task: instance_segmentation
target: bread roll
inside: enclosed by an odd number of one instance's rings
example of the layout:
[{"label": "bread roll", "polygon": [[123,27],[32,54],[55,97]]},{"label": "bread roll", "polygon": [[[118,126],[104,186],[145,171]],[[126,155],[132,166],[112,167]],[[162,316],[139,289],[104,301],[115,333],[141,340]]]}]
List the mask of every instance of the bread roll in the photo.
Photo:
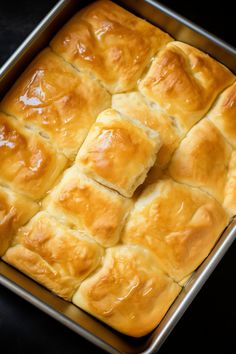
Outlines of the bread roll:
[{"label": "bread roll", "polygon": [[61,154],[59,154],[42,138],[37,134],[26,128],[13,118],[0,112],[0,154],[1,158],[0,177],[0,182],[7,185],[17,192],[19,192],[35,200],[43,198],[49,189],[66,166],[67,162],[66,158]]},{"label": "bread roll", "polygon": [[91,79],[86,75],[78,72],[70,65],[47,48],[40,53],[33,61],[4,98],[1,104],[1,109],[7,113],[15,117],[32,129],[41,133],[56,150],[63,153],[70,159],[74,158],[86,136],[90,127],[94,122],[99,113],[110,106],[110,95],[95,81]]},{"label": "bread roll", "polygon": [[160,269],[153,254],[147,250],[137,246],[117,246],[107,250],[105,256],[103,266],[93,275],[84,281],[73,297],[73,303],[85,310],[114,328],[130,336],[139,337],[148,333],[157,326],[172,303],[181,290],[181,287],[164,274]]},{"label": "bread roll", "polygon": [[79,70],[87,73],[98,80],[112,93],[125,92],[134,88],[141,75],[149,64],[154,54],[167,43],[172,40],[170,36],[147,22],[133,15],[110,1],[97,1],[80,11],[63,27],[53,39],[51,43],[52,49]]},{"label": "bread roll", "polygon": [[136,244],[149,249],[156,255],[160,268],[176,281],[180,281],[193,272],[201,263],[209,253],[213,247],[229,221],[229,216],[215,199],[198,189],[177,183],[170,179],[164,179],[146,188],[135,204],[123,233],[122,238],[122,242],[126,244]]},{"label": "bread roll", "polygon": [[122,195],[126,197],[131,197],[136,189],[144,180],[148,171],[153,165],[156,159],[156,154],[160,148],[162,143],[159,134],[143,125],[138,121],[125,117],[113,109],[109,109],[101,113],[92,127],[77,156],[76,163],[86,174],[101,183],[117,191]]},{"label": "bread roll", "polygon": [[100,264],[103,253],[103,249],[82,233],[68,229],[54,218],[45,212],[41,212],[32,218],[32,219],[24,228],[20,229],[13,241],[12,247],[9,248],[3,258],[7,262],[9,263],[48,288],[59,296],[69,301],[78,287],[83,279],[87,277]]}]

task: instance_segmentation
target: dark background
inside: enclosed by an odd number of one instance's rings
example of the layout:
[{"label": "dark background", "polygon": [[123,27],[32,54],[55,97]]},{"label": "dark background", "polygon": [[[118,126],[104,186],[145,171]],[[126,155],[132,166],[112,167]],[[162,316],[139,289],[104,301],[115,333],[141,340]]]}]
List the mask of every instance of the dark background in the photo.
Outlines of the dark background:
[{"label": "dark background", "polygon": [[[236,271],[235,257],[236,245],[234,244],[224,258],[162,347],[159,353],[166,354],[179,353],[183,354],[202,353],[219,353],[230,354],[236,353],[236,347],[234,338],[236,327],[236,318],[235,307],[236,293],[235,289]],[[76,354],[81,353],[102,354],[103,352],[74,333],[32,306],[9,291],[0,286],[0,354]],[[0,67],[4,62],[56,2],[55,0],[34,1],[30,0],[20,0],[16,1],[10,0],[0,1]],[[233,1],[228,0],[220,1],[191,1],[162,0],[163,3],[232,45],[236,47],[235,13],[233,9]]]}]

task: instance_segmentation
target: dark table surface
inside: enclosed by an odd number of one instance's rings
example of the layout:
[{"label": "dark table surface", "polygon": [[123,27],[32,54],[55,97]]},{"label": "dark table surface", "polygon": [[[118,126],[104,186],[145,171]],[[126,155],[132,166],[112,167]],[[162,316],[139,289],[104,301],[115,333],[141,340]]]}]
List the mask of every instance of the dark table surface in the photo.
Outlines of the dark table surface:
[{"label": "dark table surface", "polygon": [[[202,353],[219,353],[230,354],[236,352],[235,338],[236,322],[235,304],[236,296],[235,286],[236,274],[235,267],[236,245],[234,244],[228,252],[162,347],[159,354],[171,354],[175,352],[183,354]],[[74,333],[35,308],[6,289],[0,286],[0,354],[65,354],[94,353],[99,354],[104,353]],[[17,47],[56,2],[56,0],[35,1],[31,0],[6,0],[0,2],[0,66]],[[236,47],[235,24],[235,13],[233,9],[233,3],[229,0],[217,2],[199,0],[194,2],[188,1],[180,1],[162,0],[163,3]]]}]

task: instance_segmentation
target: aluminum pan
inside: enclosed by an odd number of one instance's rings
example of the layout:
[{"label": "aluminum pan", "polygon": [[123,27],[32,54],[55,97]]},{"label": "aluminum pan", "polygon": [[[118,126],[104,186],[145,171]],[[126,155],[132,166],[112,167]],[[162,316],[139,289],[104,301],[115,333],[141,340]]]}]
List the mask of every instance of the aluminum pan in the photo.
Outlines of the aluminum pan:
[{"label": "aluminum pan", "polygon": [[[234,220],[221,237],[211,253],[193,275],[156,330],[151,334],[139,339],[134,339],[120,334],[79,309],[72,304],[60,299],[38,284],[10,266],[0,260],[0,283],[62,323],[87,339],[110,353],[135,353],[150,354],[156,352],[160,347],[208,278],[235,238],[236,232],[236,223]],[[193,45],[207,52],[226,65],[234,72],[236,72],[236,50],[230,46],[163,6],[151,0],[125,0],[117,2],[130,10],[160,27],[169,33],[175,38]],[[70,16],[79,8],[88,3],[87,1],[61,0],[27,38],[0,70],[0,98],[37,53],[46,45],[53,35]]]}]

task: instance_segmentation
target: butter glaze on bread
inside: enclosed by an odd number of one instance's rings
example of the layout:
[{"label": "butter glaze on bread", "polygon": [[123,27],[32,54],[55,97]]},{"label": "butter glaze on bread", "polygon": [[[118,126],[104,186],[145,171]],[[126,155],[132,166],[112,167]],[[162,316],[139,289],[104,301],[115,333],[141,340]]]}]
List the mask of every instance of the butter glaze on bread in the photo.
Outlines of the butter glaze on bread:
[{"label": "butter glaze on bread", "polygon": [[139,120],[143,124],[159,133],[162,141],[162,145],[160,149],[157,154],[156,163],[162,169],[166,166],[170,159],[173,152],[178,145],[179,142],[182,135],[181,133],[175,125],[172,119],[154,104],[146,101],[142,95],[138,92],[129,92],[131,93],[117,94],[112,96],[112,107],[126,116]]},{"label": "butter glaze on bread", "polygon": [[153,62],[150,69],[147,74],[141,82],[139,86],[140,92],[152,101],[157,103],[167,113],[174,118],[181,128],[186,132],[198,121],[202,118],[209,109],[216,97],[221,91],[232,83],[235,78],[233,74],[225,67],[206,54],[195,48],[182,42],[175,41],[168,44],[157,56]]},{"label": "butter glaze on bread", "polygon": [[125,197],[132,197],[135,190],[144,180],[148,171],[153,165],[155,161],[157,152],[160,148],[162,143],[159,134],[143,125],[138,121],[130,119],[122,115],[113,109],[108,109],[100,114],[91,129],[77,156],[76,162],[81,169],[88,175],[106,186],[116,190]]},{"label": "butter glaze on bread", "polygon": [[18,228],[26,223],[39,209],[38,205],[25,197],[19,194],[15,193],[6,187],[0,186],[0,256],[2,256],[10,245],[11,240]]},{"label": "butter glaze on bread", "polygon": [[229,166],[227,180],[227,182],[225,186],[224,195],[224,200],[223,205],[229,213],[232,216],[236,215],[236,151],[233,151],[230,161]]},{"label": "butter glaze on bread", "polygon": [[14,119],[0,112],[0,153],[1,159],[0,178],[0,182],[9,186],[14,190],[23,194],[35,200],[40,199],[44,196],[66,165],[67,161],[63,155],[57,154],[47,142],[37,134],[27,129]]},{"label": "butter glaze on bread", "polygon": [[73,227],[85,232],[103,246],[106,247],[112,246],[118,242],[121,230],[126,220],[131,204],[131,202],[117,193],[103,186],[84,175],[74,166],[66,172],[61,181],[51,193],[44,203],[50,213],[59,219]]},{"label": "butter glaze on bread", "polygon": [[236,82],[226,89],[220,96],[212,110],[209,111],[208,117],[217,127],[221,132],[229,143],[230,143],[235,150],[236,146]]},{"label": "butter glaze on bread", "polygon": [[175,180],[192,186],[199,187],[215,197],[220,202],[224,202],[225,186],[227,178],[229,163],[232,151],[231,146],[226,141],[220,132],[213,123],[204,118],[201,122],[194,126],[182,142],[175,152],[169,166],[169,173]]},{"label": "butter glaze on bread", "polygon": [[11,246],[2,259],[16,267],[34,279],[47,287],[56,294],[70,301],[73,294],[83,279],[87,277],[100,263],[103,251],[96,243],[77,231],[73,231],[67,228],[45,212],[40,212],[31,220],[27,226],[19,230]]},{"label": "butter glaze on bread", "polygon": [[173,301],[182,288],[165,275],[159,268],[155,258],[148,250],[135,246],[117,246],[106,251],[105,257],[102,268],[89,278],[83,282],[79,289],[74,295],[73,300],[75,304],[111,326],[121,332],[136,337],[142,336],[153,330],[161,320]]},{"label": "butter glaze on bread", "polygon": [[86,72],[99,80],[111,93],[124,92],[133,89],[136,85],[137,81],[149,63],[154,54],[167,43],[172,40],[170,36],[147,22],[133,15],[110,1],[97,1],[76,14],[58,33],[52,41],[51,46],[55,52],[61,55],[66,60],[75,66],[78,70]]},{"label": "butter glaze on bread", "polygon": [[137,201],[129,218],[122,237],[122,242],[129,244],[137,244],[143,247],[149,248],[156,256],[160,267],[171,277],[177,281],[180,281],[196,269],[209,253],[229,221],[228,215],[216,200],[198,189],[177,183],[170,179],[164,179],[155,184],[151,185],[145,189]]},{"label": "butter glaze on bread", "polygon": [[61,151],[71,159],[76,154],[87,134],[91,126],[99,113],[110,106],[110,95],[95,81],[91,79],[86,75],[78,72],[63,60],[47,48],[40,53],[29,66],[5,97],[1,104],[1,109],[7,113],[15,117],[34,129],[36,129],[49,139],[50,143],[57,149]]},{"label": "butter glaze on bread", "polygon": [[235,76],[225,67],[206,54],[187,44],[175,41],[166,33],[109,1],[100,0],[79,11],[52,39],[50,46],[37,55],[0,104],[0,256],[7,262],[64,299],[68,300],[122,333],[136,337],[146,335],[158,325],[188,279],[212,249],[230,220],[236,213],[236,111],[236,91]]}]

